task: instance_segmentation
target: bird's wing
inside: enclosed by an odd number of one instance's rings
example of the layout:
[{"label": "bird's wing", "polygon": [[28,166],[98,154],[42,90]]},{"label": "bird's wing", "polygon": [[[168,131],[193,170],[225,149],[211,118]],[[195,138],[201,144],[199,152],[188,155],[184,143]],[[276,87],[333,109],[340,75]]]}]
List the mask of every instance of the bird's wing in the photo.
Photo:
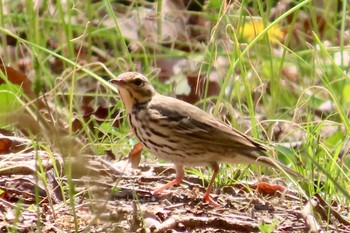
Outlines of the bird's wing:
[{"label": "bird's wing", "polygon": [[240,148],[240,150],[258,150],[263,151],[265,150],[262,145],[231,127],[221,122],[211,115],[200,109],[192,105],[173,98],[162,96],[162,98],[156,98],[152,105],[150,107],[153,112],[152,116],[156,116],[159,120],[169,124],[169,130],[181,137],[185,139],[187,138],[193,140],[203,141],[209,144],[218,145],[235,148]]}]

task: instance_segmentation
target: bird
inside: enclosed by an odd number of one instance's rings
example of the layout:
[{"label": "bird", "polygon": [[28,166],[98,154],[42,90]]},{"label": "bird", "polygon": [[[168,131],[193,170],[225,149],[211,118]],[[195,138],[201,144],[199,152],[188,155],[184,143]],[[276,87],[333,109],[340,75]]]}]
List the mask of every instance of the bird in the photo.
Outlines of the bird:
[{"label": "bird", "polygon": [[204,194],[203,200],[216,206],[220,206],[210,196],[210,192],[216,177],[219,171],[219,164],[223,163],[234,164],[254,164],[281,169],[294,176],[299,176],[300,174],[283,164],[267,156],[267,150],[265,146],[247,135],[224,123],[212,115],[206,112],[198,107],[178,99],[158,93],[147,77],[140,73],[136,72],[126,72],[121,74],[116,78],[109,80],[112,84],[117,86],[118,91],[125,108],[128,120],[132,130],[144,148],[148,149],[152,154],[163,160],[171,162],[175,165],[176,174],[176,178],[163,186],[154,190],[152,194],[157,195],[166,189],[181,182],[185,176],[184,167],[205,167],[210,166],[213,172],[212,177]]}]

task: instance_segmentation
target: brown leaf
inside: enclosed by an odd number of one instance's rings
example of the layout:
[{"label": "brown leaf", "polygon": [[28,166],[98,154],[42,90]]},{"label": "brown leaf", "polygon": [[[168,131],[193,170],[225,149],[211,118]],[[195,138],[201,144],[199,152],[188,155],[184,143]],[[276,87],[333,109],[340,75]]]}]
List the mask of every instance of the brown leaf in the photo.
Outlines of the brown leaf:
[{"label": "brown leaf", "polygon": [[9,150],[11,146],[12,142],[10,139],[4,138],[0,138],[0,154],[3,154],[8,153]]},{"label": "brown leaf", "polygon": [[[10,67],[6,66],[0,65],[0,68],[2,72],[6,75],[8,80],[13,84],[15,84],[21,86],[25,94],[32,99],[36,98],[31,88],[32,86],[32,84],[25,74]],[[0,78],[0,84],[2,84],[6,82],[4,80]]]},{"label": "brown leaf", "polygon": [[257,190],[258,192],[264,195],[274,195],[277,191],[282,192],[283,192],[285,188],[279,185],[271,185],[265,182],[260,182],[259,184],[258,182]]},{"label": "brown leaf", "polygon": [[197,102],[204,97],[205,94],[209,97],[209,96],[218,95],[220,91],[220,87],[218,82],[215,80],[209,80],[207,93],[205,93],[205,89],[206,89],[208,80],[203,76],[205,75],[200,75],[199,77],[196,75],[188,75],[187,78],[188,83],[191,89],[189,95],[176,95],[177,98],[193,104]]},{"label": "brown leaf", "polygon": [[132,166],[132,168],[137,168],[139,165],[141,158],[141,153],[143,149],[142,144],[140,143],[136,143],[133,148],[129,153],[128,157],[130,162]]},{"label": "brown leaf", "polygon": [[170,79],[174,74],[174,66],[182,59],[178,58],[158,58],[160,59],[156,59],[155,64],[159,69],[160,67],[160,73],[159,71],[158,77],[161,82],[164,82]]},{"label": "brown leaf", "polygon": [[[306,41],[312,44],[314,43],[314,39],[313,32],[317,32],[318,37],[322,40],[323,40],[326,34],[325,35],[325,30],[327,25],[327,21],[326,20],[323,16],[319,14],[315,17],[310,15],[303,11],[300,13],[298,13],[298,18],[294,25],[292,32],[292,37],[290,47],[293,48],[298,48],[301,46],[305,46],[305,41]],[[291,23],[295,15],[291,14],[286,18],[288,23]],[[288,29],[286,26],[285,31],[287,34]]]}]

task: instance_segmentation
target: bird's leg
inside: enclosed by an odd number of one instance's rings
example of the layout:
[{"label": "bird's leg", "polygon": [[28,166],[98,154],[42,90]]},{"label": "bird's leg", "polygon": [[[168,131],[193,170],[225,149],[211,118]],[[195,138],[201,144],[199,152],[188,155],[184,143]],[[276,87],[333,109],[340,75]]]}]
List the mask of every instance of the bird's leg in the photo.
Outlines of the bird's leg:
[{"label": "bird's leg", "polygon": [[152,192],[153,195],[157,194],[172,186],[181,182],[184,177],[185,174],[184,173],[183,165],[175,165],[176,174],[176,178],[173,180],[167,183],[167,184],[156,189]]},{"label": "bird's leg", "polygon": [[219,165],[215,162],[211,163],[211,165],[213,170],[213,174],[209,184],[206,191],[204,195],[204,201],[206,201],[210,203],[215,206],[220,206],[220,204],[219,204],[213,200],[212,200],[210,196],[210,192],[214,182],[219,170]]}]

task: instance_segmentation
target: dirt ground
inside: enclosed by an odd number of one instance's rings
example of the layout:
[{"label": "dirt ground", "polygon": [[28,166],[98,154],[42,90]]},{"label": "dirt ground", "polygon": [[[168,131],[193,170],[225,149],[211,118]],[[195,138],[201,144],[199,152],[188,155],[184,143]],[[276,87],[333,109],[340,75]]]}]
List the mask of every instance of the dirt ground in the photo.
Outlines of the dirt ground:
[{"label": "dirt ground", "polygon": [[[71,179],[67,179],[65,175],[56,173],[52,163],[55,161],[56,170],[64,170],[61,162],[43,152],[37,153],[33,152],[17,156],[2,155],[0,186],[2,191],[0,203],[2,221],[0,223],[2,232],[135,232],[306,232],[350,232],[350,224],[342,217],[347,215],[348,208],[334,204],[330,209],[319,195],[306,200],[296,191],[264,178],[268,182],[249,182],[241,181],[229,186],[214,188],[211,197],[222,206],[216,207],[201,200],[205,191],[202,180],[198,176],[187,174],[183,182],[169,189],[168,195],[154,196],[150,192],[175,177],[174,171],[170,165],[143,165],[137,169],[133,169],[124,161],[112,163],[101,157],[94,157],[88,156],[72,162]],[[35,161],[36,156],[40,157],[40,166]],[[68,199],[68,192],[72,192],[73,199]],[[2,169],[13,166],[12,170]]]}]

